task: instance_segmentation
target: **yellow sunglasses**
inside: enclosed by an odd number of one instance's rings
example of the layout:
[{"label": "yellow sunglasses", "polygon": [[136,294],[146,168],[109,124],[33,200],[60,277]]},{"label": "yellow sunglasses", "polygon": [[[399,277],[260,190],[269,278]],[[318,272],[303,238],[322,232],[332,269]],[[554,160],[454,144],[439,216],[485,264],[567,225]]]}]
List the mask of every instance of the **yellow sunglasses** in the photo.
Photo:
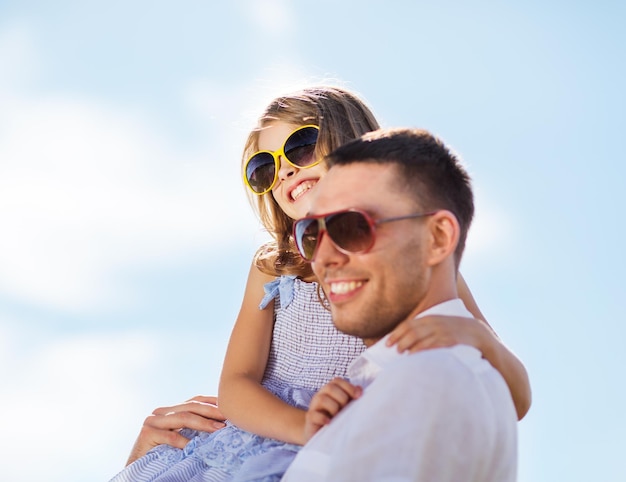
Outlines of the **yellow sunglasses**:
[{"label": "yellow sunglasses", "polygon": [[280,156],[293,166],[299,169],[312,167],[320,163],[321,159],[316,159],[314,153],[319,133],[319,127],[314,125],[305,125],[294,130],[287,138],[281,148],[276,151],[259,151],[250,156],[244,166],[244,181],[254,194],[261,195],[270,191],[276,183],[280,166]]}]

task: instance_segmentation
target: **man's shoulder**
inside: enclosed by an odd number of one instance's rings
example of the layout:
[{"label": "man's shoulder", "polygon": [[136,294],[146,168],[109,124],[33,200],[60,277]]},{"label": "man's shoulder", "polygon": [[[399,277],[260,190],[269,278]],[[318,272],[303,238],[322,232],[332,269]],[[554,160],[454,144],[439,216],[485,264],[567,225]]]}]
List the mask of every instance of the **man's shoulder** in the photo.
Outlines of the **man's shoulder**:
[{"label": "man's shoulder", "polygon": [[504,381],[499,373],[482,356],[481,352],[475,348],[467,345],[457,345],[452,347],[431,349],[400,357],[387,365],[378,375],[371,387],[373,394],[378,391],[381,395],[396,387],[403,387],[402,392],[408,396],[414,393],[418,397],[422,397],[424,391],[437,392],[462,392],[473,386],[484,384],[486,379],[506,387]]},{"label": "man's shoulder", "polygon": [[[406,425],[407,430],[423,430],[425,425],[451,422],[438,419],[438,414],[444,412],[461,423],[482,426],[487,418],[512,424],[516,423],[515,411],[508,387],[499,373],[487,362],[483,359],[480,352],[472,347],[459,345],[455,347],[429,350],[401,357],[385,367],[365,390],[361,398],[354,403],[355,416],[366,419],[384,410],[392,412],[395,419]],[[498,407],[486,412],[484,407]]]}]

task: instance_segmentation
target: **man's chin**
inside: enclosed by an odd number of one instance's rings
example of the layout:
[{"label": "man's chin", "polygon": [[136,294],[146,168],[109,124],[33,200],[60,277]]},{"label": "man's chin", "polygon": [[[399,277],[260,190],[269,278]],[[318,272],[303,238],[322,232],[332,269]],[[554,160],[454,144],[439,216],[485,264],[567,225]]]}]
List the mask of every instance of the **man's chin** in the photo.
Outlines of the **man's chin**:
[{"label": "man's chin", "polygon": [[368,335],[363,333],[363,317],[355,316],[353,313],[349,316],[340,309],[331,309],[333,323],[338,330],[348,335],[364,338],[363,335],[367,336]]}]

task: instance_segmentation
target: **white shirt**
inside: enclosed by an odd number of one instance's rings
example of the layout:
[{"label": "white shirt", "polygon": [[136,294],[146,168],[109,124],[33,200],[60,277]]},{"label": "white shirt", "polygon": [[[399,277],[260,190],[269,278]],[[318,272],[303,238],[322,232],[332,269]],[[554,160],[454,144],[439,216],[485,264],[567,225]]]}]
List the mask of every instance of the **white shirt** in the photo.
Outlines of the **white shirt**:
[{"label": "white shirt", "polygon": [[[517,464],[517,418],[510,393],[502,377],[481,355],[475,348],[465,345],[422,351],[412,355],[398,354],[396,347],[386,347],[385,338],[368,349],[354,361],[349,370],[351,381],[366,387],[361,397],[347,406],[303,447],[282,480],[297,482],[315,481],[438,482],[507,482],[516,480]],[[418,316],[441,315],[472,317],[460,300],[456,299],[434,306]]]}]

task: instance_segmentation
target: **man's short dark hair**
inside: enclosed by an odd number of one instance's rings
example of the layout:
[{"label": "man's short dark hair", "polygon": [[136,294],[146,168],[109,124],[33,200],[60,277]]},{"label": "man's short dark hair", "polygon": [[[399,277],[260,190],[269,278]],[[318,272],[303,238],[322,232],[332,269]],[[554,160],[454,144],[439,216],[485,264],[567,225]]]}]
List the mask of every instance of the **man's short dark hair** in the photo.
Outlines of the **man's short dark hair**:
[{"label": "man's short dark hair", "polygon": [[419,129],[381,129],[366,134],[337,148],[325,158],[329,168],[335,165],[346,165],[354,163],[393,164],[398,166],[398,178],[399,187],[404,189],[413,196],[419,208],[425,211],[448,210],[455,215],[460,226],[460,237],[455,253],[455,260],[458,267],[465,245],[467,235],[474,213],[474,203],[470,177],[458,159],[442,141],[427,131]]}]

